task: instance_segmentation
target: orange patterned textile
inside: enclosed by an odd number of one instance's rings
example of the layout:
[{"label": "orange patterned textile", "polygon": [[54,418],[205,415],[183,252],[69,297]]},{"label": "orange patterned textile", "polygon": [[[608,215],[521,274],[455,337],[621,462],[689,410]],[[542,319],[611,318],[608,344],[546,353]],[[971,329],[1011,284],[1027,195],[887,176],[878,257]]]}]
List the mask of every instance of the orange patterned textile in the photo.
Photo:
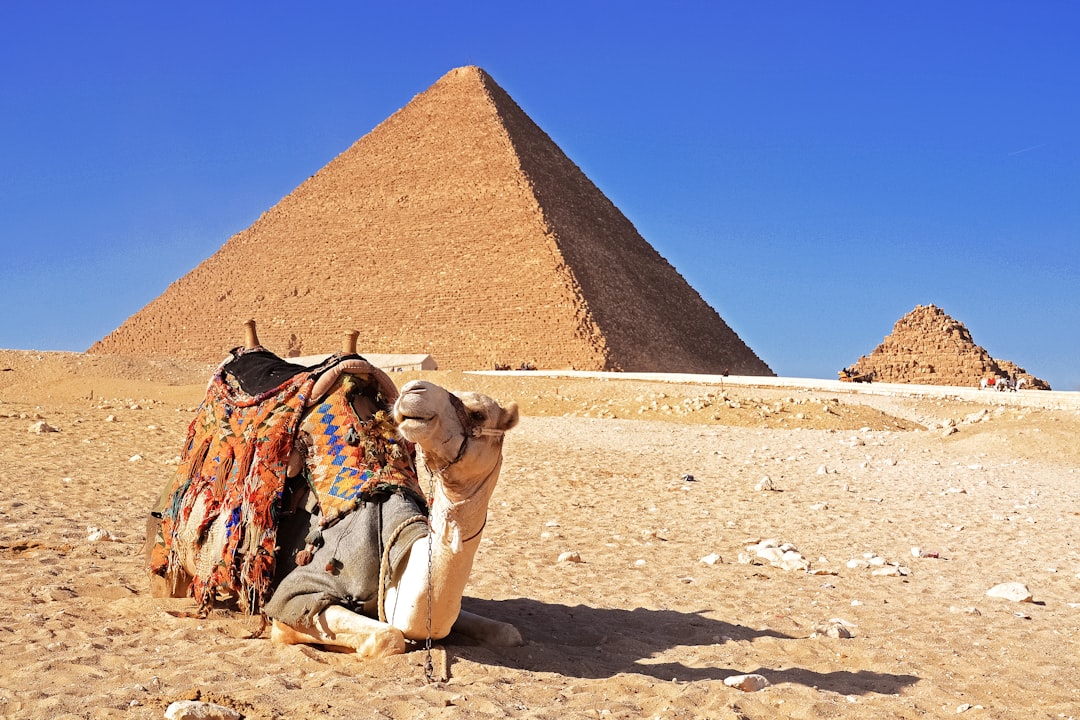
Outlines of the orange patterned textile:
[{"label": "orange patterned textile", "polygon": [[[315,372],[299,373],[272,390],[253,396],[240,390],[227,374],[225,362],[211,380],[205,399],[190,426],[169,502],[161,516],[164,547],[156,548],[150,571],[165,575],[180,567],[175,540],[179,525],[188,520],[197,505],[202,514],[196,537],[205,542],[212,526],[220,517],[224,517],[221,554],[207,571],[196,572],[191,591],[202,607],[210,605],[219,594],[235,595],[242,610],[254,615],[268,595],[274,575],[278,516],[289,458],[297,429],[317,377]],[[243,351],[234,351],[234,359]]]},{"label": "orange patterned textile", "polygon": [[353,397],[364,389],[355,377],[345,374],[323,399],[315,403],[303,419],[300,431],[303,442],[308,445],[306,459],[309,482],[318,499],[323,527],[328,526],[362,502],[369,501],[388,492],[403,491],[413,496],[423,509],[428,505],[420,486],[413,461],[413,445],[399,437],[388,408],[378,410],[366,421],[360,420],[352,404]]}]

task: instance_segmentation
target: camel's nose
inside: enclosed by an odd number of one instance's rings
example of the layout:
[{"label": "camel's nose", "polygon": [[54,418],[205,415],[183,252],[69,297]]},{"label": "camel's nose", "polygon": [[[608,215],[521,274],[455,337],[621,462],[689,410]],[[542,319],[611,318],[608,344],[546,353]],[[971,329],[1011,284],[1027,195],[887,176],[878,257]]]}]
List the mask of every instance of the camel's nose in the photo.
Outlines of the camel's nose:
[{"label": "camel's nose", "polygon": [[422,380],[414,380],[407,383],[401,388],[400,393],[402,395],[409,393],[422,393],[434,387],[432,383]]}]

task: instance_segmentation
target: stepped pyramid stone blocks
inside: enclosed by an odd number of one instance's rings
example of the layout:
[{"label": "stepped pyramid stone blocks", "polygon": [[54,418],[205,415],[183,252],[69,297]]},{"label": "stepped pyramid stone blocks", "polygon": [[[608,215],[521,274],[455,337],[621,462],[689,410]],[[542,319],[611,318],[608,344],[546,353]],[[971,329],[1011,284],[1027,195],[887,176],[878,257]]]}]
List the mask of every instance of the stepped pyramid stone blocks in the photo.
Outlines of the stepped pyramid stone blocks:
[{"label": "stepped pyramid stone blocks", "polygon": [[287,356],[308,355],[335,350],[343,330],[358,329],[361,352],[430,354],[442,369],[473,369],[529,362],[540,368],[718,373],[773,375],[769,368],[488,74],[475,66],[454,69],[337,157],[88,351],[96,353],[214,359],[236,344],[245,320],[255,318],[265,346]]},{"label": "stepped pyramid stone blocks", "polygon": [[863,356],[848,370],[856,376],[872,375],[875,381],[884,382],[963,386],[978,386],[981,379],[992,377],[999,378],[1026,379],[1025,387],[1050,390],[1050,385],[1009,361],[995,359],[983,348],[975,344],[968,329],[933,304],[924,306],[920,305],[897,321],[891,334],[868,356]]}]

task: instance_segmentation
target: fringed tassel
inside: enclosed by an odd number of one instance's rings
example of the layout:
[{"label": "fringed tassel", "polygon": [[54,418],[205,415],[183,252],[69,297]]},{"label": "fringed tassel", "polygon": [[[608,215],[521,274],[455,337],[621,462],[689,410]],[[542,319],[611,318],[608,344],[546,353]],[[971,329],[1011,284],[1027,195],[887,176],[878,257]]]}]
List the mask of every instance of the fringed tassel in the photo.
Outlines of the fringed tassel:
[{"label": "fringed tassel", "polygon": [[308,565],[312,561],[315,551],[324,544],[324,538],[320,529],[316,528],[311,531],[305,539],[305,547],[296,553],[295,557],[296,563],[300,566]]}]

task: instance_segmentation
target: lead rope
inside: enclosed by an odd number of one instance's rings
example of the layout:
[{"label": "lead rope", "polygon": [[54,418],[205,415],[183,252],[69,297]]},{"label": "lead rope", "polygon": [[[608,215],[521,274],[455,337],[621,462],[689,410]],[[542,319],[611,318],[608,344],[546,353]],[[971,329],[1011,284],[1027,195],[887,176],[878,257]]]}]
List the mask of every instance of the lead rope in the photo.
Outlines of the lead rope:
[{"label": "lead rope", "polygon": [[386,543],[381,560],[378,593],[378,605],[379,621],[385,623],[389,622],[385,611],[386,591],[391,574],[390,561],[390,553],[393,546],[397,541],[404,530],[410,525],[420,522],[428,522],[424,516],[416,515],[405,520],[397,526]]},{"label": "lead rope", "polygon": [[387,586],[391,575],[390,564],[390,553],[391,549],[403,531],[410,525],[422,522],[428,525],[428,566],[427,605],[425,651],[426,649],[425,675],[428,683],[435,683],[431,636],[432,614],[431,608],[432,592],[431,587],[433,558],[432,557],[431,530],[430,518],[418,515],[405,520],[395,528],[386,544],[381,560],[378,591],[378,605],[379,621],[387,624],[388,620],[385,608]]}]

